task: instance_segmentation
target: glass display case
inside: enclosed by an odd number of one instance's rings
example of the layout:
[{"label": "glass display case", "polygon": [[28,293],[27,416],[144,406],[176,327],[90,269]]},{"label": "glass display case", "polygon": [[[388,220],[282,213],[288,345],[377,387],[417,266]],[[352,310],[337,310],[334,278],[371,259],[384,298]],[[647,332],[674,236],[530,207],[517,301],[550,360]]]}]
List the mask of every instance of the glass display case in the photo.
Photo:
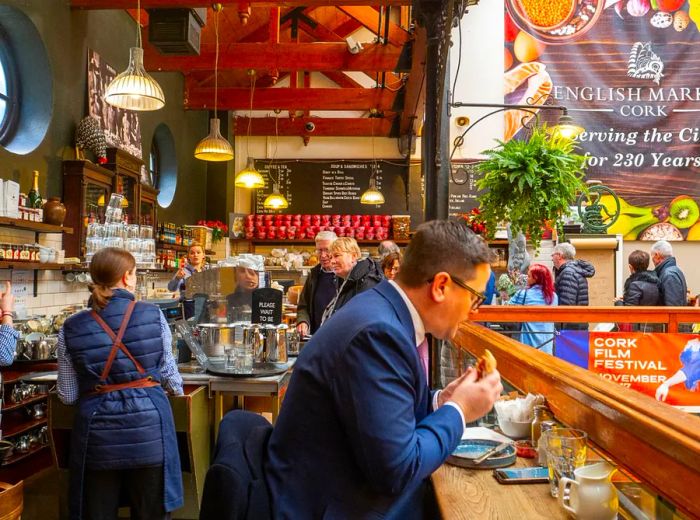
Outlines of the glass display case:
[{"label": "glass display case", "polygon": [[158,191],[150,186],[143,184],[141,185],[140,208],[140,225],[151,226],[153,229],[157,229],[156,207]]},{"label": "glass display case", "polygon": [[114,173],[89,161],[81,160],[63,161],[64,187],[63,191],[66,210],[65,225],[74,228],[74,234],[64,234],[64,246],[66,253],[66,257],[84,257],[88,225],[92,221],[99,221],[103,218],[106,201],[108,201],[113,189],[114,179]]},{"label": "glass display case", "polygon": [[123,214],[129,223],[140,224],[141,203],[140,205],[141,191],[140,177],[143,164],[142,160],[118,148],[107,148],[107,162],[104,167],[114,172],[113,190],[117,193],[122,193],[125,197],[125,201],[123,204]]}]

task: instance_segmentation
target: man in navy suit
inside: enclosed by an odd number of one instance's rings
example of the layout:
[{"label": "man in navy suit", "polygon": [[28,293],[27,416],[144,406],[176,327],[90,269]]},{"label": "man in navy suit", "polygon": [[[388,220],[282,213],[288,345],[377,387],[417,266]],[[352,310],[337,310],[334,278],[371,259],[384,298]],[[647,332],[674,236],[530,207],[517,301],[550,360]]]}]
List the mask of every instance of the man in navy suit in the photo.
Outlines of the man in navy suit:
[{"label": "man in navy suit", "polygon": [[450,339],[471,310],[479,306],[490,274],[488,246],[460,222],[432,221],[420,226],[408,247],[397,280],[386,281],[352,299],[317,331],[298,359],[276,426],[270,439],[266,473],[272,497],[275,519],[313,519],[424,518],[423,499],[428,479],[458,445],[466,421],[473,421],[487,413],[502,390],[499,373],[494,372],[477,381],[476,371],[471,369],[440,392],[432,395],[428,387],[426,333],[442,339]]}]

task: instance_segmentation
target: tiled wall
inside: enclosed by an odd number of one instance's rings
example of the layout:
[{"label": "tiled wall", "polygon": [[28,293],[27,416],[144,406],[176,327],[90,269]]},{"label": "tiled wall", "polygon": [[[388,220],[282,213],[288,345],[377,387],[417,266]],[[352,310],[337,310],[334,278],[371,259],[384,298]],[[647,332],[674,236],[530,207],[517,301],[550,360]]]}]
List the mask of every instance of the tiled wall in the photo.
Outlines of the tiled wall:
[{"label": "tiled wall", "polygon": [[[29,293],[26,297],[27,316],[38,315],[52,315],[61,311],[64,307],[77,304],[85,304],[89,297],[87,283],[73,282],[66,281],[64,273],[60,270],[37,270],[37,297],[32,296],[32,283],[29,284]],[[35,243],[35,232],[0,227],[0,243],[30,244]],[[39,234],[39,244],[48,247],[58,250],[62,249],[62,234]],[[148,287],[165,287],[172,274],[168,273],[153,274],[149,276]],[[0,281],[11,280],[12,271],[7,269],[0,269]],[[30,271],[33,277],[35,271]]]}]

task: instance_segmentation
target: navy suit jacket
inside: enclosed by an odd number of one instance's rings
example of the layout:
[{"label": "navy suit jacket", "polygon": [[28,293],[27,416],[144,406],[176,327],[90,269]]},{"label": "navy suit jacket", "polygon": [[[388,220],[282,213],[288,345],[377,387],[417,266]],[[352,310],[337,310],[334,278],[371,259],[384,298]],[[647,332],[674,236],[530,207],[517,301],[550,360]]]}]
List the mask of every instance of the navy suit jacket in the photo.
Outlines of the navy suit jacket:
[{"label": "navy suit jacket", "polygon": [[407,306],[395,288],[386,281],[355,297],[320,328],[299,356],[276,424],[270,440],[266,471],[272,497],[275,518],[294,519],[312,519],[421,518],[424,483],[458,445],[463,431],[462,419],[455,407],[447,406],[430,413],[431,397],[425,374],[416,349],[414,328]]}]

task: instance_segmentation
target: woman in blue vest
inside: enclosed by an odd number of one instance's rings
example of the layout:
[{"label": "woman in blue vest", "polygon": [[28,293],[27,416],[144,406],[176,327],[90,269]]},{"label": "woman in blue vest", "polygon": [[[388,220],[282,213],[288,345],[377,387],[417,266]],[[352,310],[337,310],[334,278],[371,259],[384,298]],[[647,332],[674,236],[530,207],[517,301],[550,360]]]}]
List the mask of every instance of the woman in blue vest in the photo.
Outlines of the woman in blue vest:
[{"label": "woman in blue vest", "polygon": [[65,403],[78,405],[71,443],[70,507],[72,519],[116,519],[120,495],[128,497],[132,519],[168,519],[171,511],[183,506],[181,471],[173,418],[166,392],[182,395],[182,381],[172,355],[171,333],[160,310],[154,305],[135,301],[133,293],[136,281],[135,259],[124,249],[106,248],[95,254],[89,267],[93,282],[90,308],[67,319],[58,338],[58,396]]}]

